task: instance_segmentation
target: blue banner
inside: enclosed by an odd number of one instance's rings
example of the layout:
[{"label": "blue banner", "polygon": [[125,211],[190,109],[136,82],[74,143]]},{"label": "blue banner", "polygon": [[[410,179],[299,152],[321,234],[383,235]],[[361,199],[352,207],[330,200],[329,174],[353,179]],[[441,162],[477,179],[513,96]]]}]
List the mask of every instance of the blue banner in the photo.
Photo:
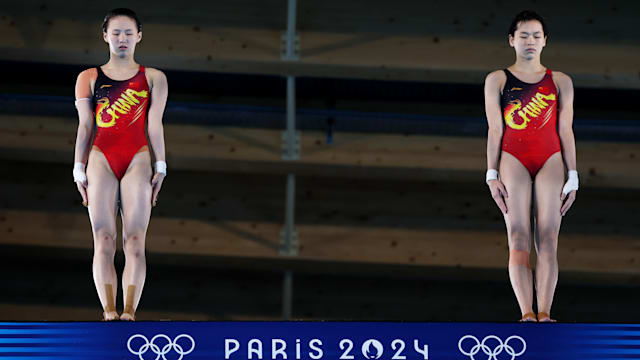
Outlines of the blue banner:
[{"label": "blue banner", "polygon": [[16,323],[0,323],[0,359],[27,360],[91,359],[164,360],[195,360],[206,359],[229,360],[273,360],[277,359],[298,360],[361,360],[365,359],[386,360],[507,360],[640,359],[640,324],[463,323],[326,322],[126,322],[92,323],[86,322]]}]

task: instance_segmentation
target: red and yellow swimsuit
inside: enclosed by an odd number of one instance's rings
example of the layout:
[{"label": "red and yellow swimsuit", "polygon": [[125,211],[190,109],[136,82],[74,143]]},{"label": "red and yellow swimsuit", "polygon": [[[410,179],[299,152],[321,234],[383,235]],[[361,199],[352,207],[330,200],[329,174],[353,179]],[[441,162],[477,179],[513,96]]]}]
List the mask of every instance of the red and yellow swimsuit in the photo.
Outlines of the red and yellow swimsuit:
[{"label": "red and yellow swimsuit", "polygon": [[548,158],[557,152],[561,151],[561,146],[557,130],[557,112],[558,92],[552,78],[552,71],[548,69],[543,79],[537,83],[526,83],[516,78],[509,70],[505,69],[507,79],[501,97],[501,103],[505,125],[505,130],[502,140],[502,150],[516,157],[528,170],[533,179],[538,171],[543,167]]},{"label": "red and yellow swimsuit", "polygon": [[148,144],[145,131],[146,127],[147,110],[150,100],[150,93],[144,67],[140,66],[138,73],[128,80],[119,81],[110,79],[97,66],[97,75],[94,88],[93,103],[95,107],[95,117],[97,129],[93,145],[99,149],[105,156],[115,176],[121,180],[135,154],[140,151],[147,150]]}]

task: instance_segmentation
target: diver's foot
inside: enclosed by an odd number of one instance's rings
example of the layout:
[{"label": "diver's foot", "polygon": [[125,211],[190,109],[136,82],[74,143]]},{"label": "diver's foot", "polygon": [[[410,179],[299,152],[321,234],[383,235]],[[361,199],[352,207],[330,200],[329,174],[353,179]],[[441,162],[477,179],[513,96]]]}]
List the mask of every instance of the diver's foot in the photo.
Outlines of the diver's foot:
[{"label": "diver's foot", "polygon": [[518,321],[523,322],[537,322],[537,320],[536,316],[533,312],[529,312],[529,313],[524,314],[520,320]]},{"label": "diver's foot", "polygon": [[103,321],[116,321],[121,319],[116,311],[104,311],[103,314]]},{"label": "diver's foot", "polygon": [[537,318],[538,322],[556,322],[556,320],[552,319],[551,318],[549,314],[544,312],[540,312],[537,314]]},{"label": "diver's foot", "polygon": [[135,315],[132,313],[127,312],[123,312],[120,316],[120,320],[123,321],[135,321]]}]

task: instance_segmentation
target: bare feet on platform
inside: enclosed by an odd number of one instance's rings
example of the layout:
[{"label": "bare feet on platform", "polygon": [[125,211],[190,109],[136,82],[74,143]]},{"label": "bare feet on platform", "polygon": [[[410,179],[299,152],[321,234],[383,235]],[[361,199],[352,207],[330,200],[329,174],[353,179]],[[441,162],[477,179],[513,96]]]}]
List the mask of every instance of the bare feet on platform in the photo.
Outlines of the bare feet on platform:
[{"label": "bare feet on platform", "polygon": [[116,321],[121,319],[116,311],[104,311],[103,314],[103,321]]},{"label": "bare feet on platform", "polygon": [[539,312],[537,316],[538,322],[556,322],[556,320],[552,319],[551,319],[549,314],[544,312]]},{"label": "bare feet on platform", "polygon": [[524,314],[520,320],[518,321],[523,322],[537,322],[537,320],[536,316],[533,312],[529,312],[529,313]]},{"label": "bare feet on platform", "polygon": [[120,316],[120,320],[123,321],[135,321],[135,315],[132,313],[127,312],[123,312]]}]

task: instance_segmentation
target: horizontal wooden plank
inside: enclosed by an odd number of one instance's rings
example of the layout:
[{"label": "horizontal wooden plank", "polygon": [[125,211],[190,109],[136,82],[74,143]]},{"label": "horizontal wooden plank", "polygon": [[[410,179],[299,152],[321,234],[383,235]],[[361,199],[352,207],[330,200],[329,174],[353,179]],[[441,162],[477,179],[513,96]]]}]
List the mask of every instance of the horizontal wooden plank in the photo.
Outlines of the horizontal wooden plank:
[{"label": "horizontal wooden plank", "polygon": [[[301,132],[301,161],[280,161],[281,147],[281,130],[168,124],[165,128],[168,162],[172,168],[182,170],[204,170],[279,173],[283,174],[290,172],[311,175],[429,179],[468,181],[480,181],[486,168],[486,139],[469,137],[349,133],[335,133],[333,144],[327,145],[324,140],[326,134],[315,131]],[[7,159],[18,159],[38,161],[68,162],[73,156],[76,126],[73,119],[53,117],[39,117],[15,115],[0,115],[0,157]],[[640,156],[640,143],[624,143],[581,141],[577,143],[578,155],[578,169],[581,175],[581,185],[620,188],[640,188],[640,168],[637,163]]]},{"label": "horizontal wooden plank", "polygon": [[[35,305],[6,303],[0,305],[0,313],[4,321],[102,321],[102,312],[98,302],[94,307],[84,306],[45,305],[33,304]],[[263,320],[268,320],[265,316],[253,317],[245,316],[235,317],[231,319],[227,317],[220,319],[213,314],[169,311],[160,311],[146,310],[143,307],[137,312],[136,317],[138,321],[166,321],[170,320],[197,321],[232,320],[240,321]]]},{"label": "horizontal wooden plank", "polygon": [[[504,268],[508,253],[504,231],[484,231],[363,227],[357,227],[308,224],[299,224],[300,250],[297,259],[316,261],[335,261],[360,263],[409,264],[420,266],[449,266],[471,268]],[[279,224],[260,222],[228,221],[207,221],[153,216],[148,234],[147,247],[148,252],[163,254],[201,255],[230,257],[279,258]],[[0,242],[5,245],[38,246],[77,249],[92,249],[90,224],[86,215],[69,213],[16,210],[0,210],[0,229],[3,235]],[[583,234],[570,233],[560,235],[559,260],[563,271],[593,272],[632,275],[640,275],[640,238],[613,234]]]},{"label": "horizontal wooden plank", "polygon": [[[265,260],[248,258],[232,267],[221,263],[219,256],[185,256],[148,252],[147,280],[138,315],[139,320],[276,320],[281,312],[283,270],[293,270],[293,317],[297,319],[330,320],[493,321],[516,321],[519,315],[505,268],[490,270],[471,268],[400,266],[383,266],[353,265],[361,270],[356,273],[345,272],[343,263],[328,263],[320,261],[307,261],[305,269],[285,263],[273,268],[264,267]],[[85,320],[94,321],[100,319],[100,311],[91,274],[91,249],[77,250],[66,248],[0,245],[5,260],[0,265],[1,273],[18,274],[4,277],[4,287],[11,290],[0,293],[0,318],[14,320]],[[553,312],[564,321],[631,321],[640,314],[634,311],[639,276],[612,276],[599,273],[569,272],[561,267],[561,276]],[[117,272],[121,272],[124,258],[119,251],[115,260]],[[117,308],[122,309],[121,289],[119,289]],[[597,297],[590,296],[595,291],[601,294]]]},{"label": "horizontal wooden plank", "polygon": [[[412,33],[378,33],[372,23],[369,31],[322,31],[301,29],[301,61],[285,62],[281,60],[281,32],[285,26],[284,20],[279,28],[264,28],[253,25],[227,26],[205,23],[194,24],[187,19],[177,22],[149,22],[145,24],[144,39],[136,56],[142,63],[159,68],[176,70],[306,76],[359,78],[461,83],[482,83],[486,73],[513,62],[513,52],[509,47],[505,36],[480,36],[475,28],[462,33],[459,27],[452,31],[435,34],[416,31]],[[7,14],[0,19],[0,31],[4,34],[0,40],[1,60],[32,61],[43,58],[52,63],[79,64],[96,64],[104,62],[108,51],[99,34],[101,16],[81,21],[65,16],[44,16],[37,22],[32,16]],[[634,42],[600,40],[594,43],[578,40],[554,38],[545,54],[545,62],[553,68],[570,73],[579,87],[640,88],[637,65],[640,61],[640,47]],[[424,22],[429,23],[434,14],[426,12]],[[457,8],[451,15],[460,15]]]}]

